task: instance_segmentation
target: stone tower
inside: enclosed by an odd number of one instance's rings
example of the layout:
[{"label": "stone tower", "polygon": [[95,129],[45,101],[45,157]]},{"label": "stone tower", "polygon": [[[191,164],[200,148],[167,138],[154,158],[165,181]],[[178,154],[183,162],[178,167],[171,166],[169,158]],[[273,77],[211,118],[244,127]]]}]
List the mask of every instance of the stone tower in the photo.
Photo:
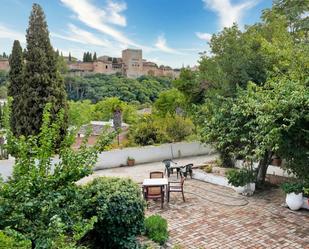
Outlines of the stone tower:
[{"label": "stone tower", "polygon": [[124,75],[128,77],[129,78],[137,78],[143,75],[143,65],[142,54],[142,50],[138,49],[127,49],[122,51],[122,59],[124,66],[123,71]]}]

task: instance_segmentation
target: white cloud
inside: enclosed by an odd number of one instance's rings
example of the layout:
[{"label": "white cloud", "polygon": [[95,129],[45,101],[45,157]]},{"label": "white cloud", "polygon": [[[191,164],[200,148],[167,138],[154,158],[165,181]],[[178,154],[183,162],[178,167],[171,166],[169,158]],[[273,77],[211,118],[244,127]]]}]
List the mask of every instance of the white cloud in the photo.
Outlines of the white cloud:
[{"label": "white cloud", "polygon": [[24,33],[16,31],[13,30],[5,26],[0,23],[0,38],[3,38],[11,40],[18,40],[22,43],[25,43],[25,37]]},{"label": "white cloud", "polygon": [[72,24],[68,24],[69,31],[67,34],[63,35],[55,33],[51,33],[52,36],[58,38],[71,41],[80,43],[85,44],[95,45],[100,46],[106,46],[110,45],[108,41],[106,40],[100,39],[91,33],[85,30],[79,28]]},{"label": "white cloud", "polygon": [[90,27],[110,36],[119,42],[127,45],[131,45],[137,47],[138,45],[134,42],[125,36],[123,33],[106,23],[123,26],[127,25],[126,24],[126,20],[124,16],[120,15],[120,12],[124,10],[126,7],[125,3],[120,4],[109,1],[106,9],[99,8],[91,3],[90,0],[61,0],[62,3],[69,8],[76,14],[78,19],[85,24]]},{"label": "white cloud", "polygon": [[232,5],[231,0],[201,0],[205,3],[205,7],[215,12],[216,12],[220,19],[220,26],[221,28],[225,27],[229,27],[233,25],[234,21],[240,25],[242,17],[245,11],[251,8],[256,5],[258,1],[256,0],[243,0],[242,3],[237,4],[233,4]]},{"label": "white cloud", "polygon": [[164,36],[165,35],[160,35],[157,39],[156,44],[155,42],[155,47],[161,51],[168,53],[175,54],[182,54],[182,53],[175,49],[168,47],[166,40]]},{"label": "white cloud", "polygon": [[122,26],[126,26],[127,24],[125,16],[121,15],[120,13],[127,9],[127,6],[125,2],[119,3],[113,2],[110,0],[108,2],[107,10],[108,16],[104,17],[109,19],[107,20],[111,23]]},{"label": "white cloud", "polygon": [[198,38],[202,40],[204,40],[208,42],[211,40],[212,34],[206,33],[197,32],[195,33]]}]

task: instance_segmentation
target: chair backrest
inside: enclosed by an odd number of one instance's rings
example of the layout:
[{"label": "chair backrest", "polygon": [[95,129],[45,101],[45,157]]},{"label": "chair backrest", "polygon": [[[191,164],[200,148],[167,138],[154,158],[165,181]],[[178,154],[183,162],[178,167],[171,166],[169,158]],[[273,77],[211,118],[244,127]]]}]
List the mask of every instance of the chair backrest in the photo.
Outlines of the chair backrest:
[{"label": "chair backrest", "polygon": [[170,159],[166,159],[161,162],[165,165],[165,167],[169,168],[171,165],[172,160]]},{"label": "chair backrest", "polygon": [[191,170],[192,170],[193,164],[192,163],[190,164],[185,165],[186,170],[187,172]]},{"label": "chair backrest", "polygon": [[150,178],[163,178],[164,177],[164,173],[160,171],[156,171],[154,172],[150,172]]},{"label": "chair backrest", "polygon": [[161,187],[151,186],[150,188],[150,186],[146,188],[146,194],[148,197],[155,196],[160,196],[162,194],[163,188]]}]

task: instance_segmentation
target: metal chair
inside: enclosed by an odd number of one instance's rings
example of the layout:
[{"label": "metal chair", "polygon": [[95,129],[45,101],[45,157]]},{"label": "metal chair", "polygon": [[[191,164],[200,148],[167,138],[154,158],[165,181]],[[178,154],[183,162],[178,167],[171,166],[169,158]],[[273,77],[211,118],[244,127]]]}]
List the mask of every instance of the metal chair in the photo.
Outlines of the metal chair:
[{"label": "metal chair", "polygon": [[193,169],[192,171],[193,164],[191,163],[192,164],[188,164],[182,167],[181,168],[181,172],[183,175],[183,176],[187,178],[187,177],[189,173],[191,180],[192,178]]},{"label": "metal chair", "polygon": [[165,175],[166,173],[169,178],[171,173],[172,175],[173,173],[173,169],[169,167],[171,167],[171,163],[178,164],[174,162],[174,161],[170,159],[166,159],[161,162],[165,165]]},{"label": "metal chair", "polygon": [[164,178],[164,173],[160,171],[153,171],[155,172],[150,172],[150,178]]},{"label": "metal chair", "polygon": [[184,191],[183,187],[184,185],[185,177],[182,176],[182,173],[181,175],[181,179],[179,183],[179,181],[175,182],[176,181],[171,181],[168,183],[167,190],[167,198],[169,203],[170,198],[170,194],[171,192],[175,192],[182,193],[182,197],[184,202],[185,202]]}]

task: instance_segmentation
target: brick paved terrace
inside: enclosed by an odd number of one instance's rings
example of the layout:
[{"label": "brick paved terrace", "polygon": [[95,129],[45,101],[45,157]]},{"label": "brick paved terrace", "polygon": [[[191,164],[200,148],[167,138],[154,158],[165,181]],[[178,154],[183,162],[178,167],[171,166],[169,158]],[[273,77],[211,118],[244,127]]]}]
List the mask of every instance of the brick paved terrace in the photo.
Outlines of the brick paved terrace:
[{"label": "brick paved terrace", "polygon": [[[226,249],[231,248],[235,249],[248,248],[278,248],[288,248],[292,249],[303,248],[309,248],[309,212],[304,210],[296,212],[290,210],[283,205],[285,201],[284,193],[278,188],[273,188],[269,190],[255,192],[253,196],[247,197],[236,194],[232,189],[211,184],[192,179],[187,179],[184,187],[186,200],[185,204],[182,200],[181,194],[177,193],[172,193],[170,203],[164,205],[164,209],[160,209],[160,201],[151,201],[145,215],[158,214],[167,219],[169,228],[170,237],[167,243],[166,248],[188,249],[192,248],[201,249],[222,248]],[[129,167],[109,169],[97,171],[92,177],[83,180],[86,181],[90,180],[94,177],[106,175],[107,176],[130,177],[140,184],[142,179],[149,178],[149,171],[164,170],[163,165],[159,163],[154,163]],[[179,159],[180,164],[190,162],[197,164],[214,159],[213,156]]]}]

